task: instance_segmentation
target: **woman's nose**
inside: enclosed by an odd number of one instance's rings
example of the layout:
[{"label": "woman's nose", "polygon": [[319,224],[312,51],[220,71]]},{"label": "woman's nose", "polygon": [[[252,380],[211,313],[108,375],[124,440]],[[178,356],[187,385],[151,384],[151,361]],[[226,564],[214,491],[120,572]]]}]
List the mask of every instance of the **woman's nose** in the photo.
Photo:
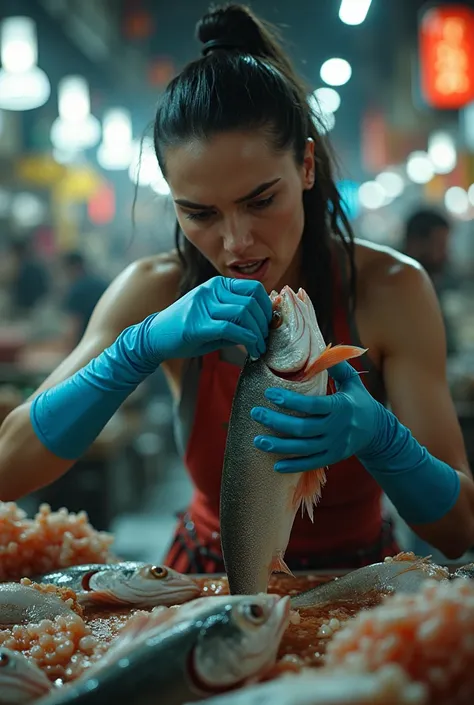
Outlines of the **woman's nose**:
[{"label": "woman's nose", "polygon": [[250,226],[246,218],[241,217],[225,221],[222,235],[225,249],[232,254],[239,256],[249,249],[249,248],[253,243],[253,238]]}]

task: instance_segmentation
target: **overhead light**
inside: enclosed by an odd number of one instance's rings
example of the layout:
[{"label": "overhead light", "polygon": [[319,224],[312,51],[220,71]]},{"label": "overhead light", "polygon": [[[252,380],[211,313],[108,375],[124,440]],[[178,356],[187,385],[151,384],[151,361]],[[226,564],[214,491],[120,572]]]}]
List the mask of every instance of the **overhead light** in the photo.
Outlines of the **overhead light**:
[{"label": "overhead light", "polygon": [[388,197],[392,199],[396,198],[403,193],[405,185],[403,178],[398,173],[391,171],[386,171],[379,174],[375,179],[375,180],[384,190]]},{"label": "overhead light", "polygon": [[36,65],[37,57],[37,47],[36,26],[33,20],[28,17],[17,16],[7,18],[0,23],[0,53],[2,65],[0,72],[0,108],[15,111],[20,111],[34,109],[46,103],[50,95],[51,89],[49,80],[45,72]]},{"label": "overhead light", "polygon": [[335,89],[327,87],[323,87],[315,90],[312,94],[321,108],[321,111],[333,113],[337,111],[341,103],[341,98],[339,94]]},{"label": "overhead light", "polygon": [[324,134],[330,131],[334,128],[336,120],[333,112],[326,111],[315,97],[314,92],[310,97],[308,101],[310,108],[316,119],[316,125],[320,132]]},{"label": "overhead light", "polygon": [[339,11],[339,17],[342,22],[348,25],[359,25],[363,23],[369,11],[372,0],[341,0],[341,3]]},{"label": "overhead light", "polygon": [[149,187],[158,194],[162,195],[166,195],[170,193],[169,186],[163,175],[156,156],[152,139],[146,138],[141,142],[139,141],[134,143],[134,153],[129,170],[129,175],[132,181],[138,186]]},{"label": "overhead light", "polygon": [[17,193],[13,200],[11,207],[11,215],[16,224],[25,228],[35,227],[42,223],[46,214],[46,206],[43,201],[33,194],[27,192]]},{"label": "overhead light", "polygon": [[468,197],[471,205],[474,206],[474,183],[472,184],[471,184],[467,192],[468,193]]},{"label": "overhead light", "polygon": [[408,178],[413,182],[419,184],[424,184],[429,182],[434,176],[434,169],[431,161],[427,153],[423,151],[415,151],[408,156],[406,170]]},{"label": "overhead light", "polygon": [[428,154],[436,173],[441,174],[447,174],[453,171],[457,163],[457,154],[454,140],[448,133],[440,131],[432,134],[428,141]]},{"label": "overhead light", "polygon": [[121,108],[114,108],[108,110],[104,115],[102,123],[102,142],[99,147],[97,153],[97,158],[99,163],[104,169],[111,170],[121,170],[126,169],[130,166],[133,155],[132,126],[130,113],[126,110]]},{"label": "overhead light", "polygon": [[89,88],[86,80],[80,76],[68,76],[58,82],[58,106],[59,116],[54,122],[51,129],[51,141],[54,147],[59,150],[80,151],[94,146],[99,141],[101,132],[100,124],[97,118],[90,114],[90,101]]},{"label": "overhead light", "polygon": [[446,209],[452,213],[459,216],[465,215],[470,207],[468,193],[461,187],[457,186],[453,186],[446,191],[444,201]]},{"label": "overhead light", "polygon": [[333,58],[324,62],[320,70],[321,79],[327,84],[331,86],[340,86],[345,84],[350,80],[352,73],[351,65],[345,59],[337,58]]},{"label": "overhead light", "polygon": [[369,181],[362,184],[359,188],[359,199],[361,206],[367,209],[375,210],[387,204],[388,200],[387,195],[383,187],[377,181]]}]

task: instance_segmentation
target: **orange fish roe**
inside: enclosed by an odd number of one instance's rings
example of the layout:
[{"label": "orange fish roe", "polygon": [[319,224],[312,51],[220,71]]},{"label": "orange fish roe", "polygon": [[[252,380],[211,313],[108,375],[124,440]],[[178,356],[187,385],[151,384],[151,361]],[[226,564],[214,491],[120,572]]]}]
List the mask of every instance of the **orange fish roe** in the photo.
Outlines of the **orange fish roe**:
[{"label": "orange fish roe", "polygon": [[81,675],[83,671],[100,658],[106,650],[106,646],[99,643],[79,615],[74,614],[63,617],[57,617],[53,620],[42,620],[39,624],[17,625],[10,629],[0,630],[0,645],[13,650],[22,652],[24,656],[32,658],[35,664],[40,667],[51,681],[59,679],[65,682],[71,681]]},{"label": "orange fish roe", "polygon": [[42,505],[34,519],[28,519],[25,512],[18,508],[16,504],[0,502],[0,581],[16,580],[22,577],[45,573],[59,568],[88,563],[105,563],[112,560],[109,550],[114,538],[105,532],[98,532],[91,527],[86,512],[70,513],[65,508],[53,513],[48,505]]},{"label": "orange fish roe", "polygon": [[63,600],[69,608],[81,617],[82,617],[84,611],[82,607],[78,602],[76,593],[69,588],[63,588],[48,584],[39,584],[32,581],[28,578],[22,578],[20,581],[21,584],[34,589],[43,594],[53,594]]},{"label": "orange fish roe", "polygon": [[338,666],[357,671],[376,671],[388,663],[399,664],[414,681],[425,683],[430,693],[430,705],[471,705],[474,701],[474,583],[461,579],[444,583],[427,581],[415,595],[396,595],[387,597],[381,605],[369,611],[363,611],[333,637],[327,648],[326,663],[329,667]]}]

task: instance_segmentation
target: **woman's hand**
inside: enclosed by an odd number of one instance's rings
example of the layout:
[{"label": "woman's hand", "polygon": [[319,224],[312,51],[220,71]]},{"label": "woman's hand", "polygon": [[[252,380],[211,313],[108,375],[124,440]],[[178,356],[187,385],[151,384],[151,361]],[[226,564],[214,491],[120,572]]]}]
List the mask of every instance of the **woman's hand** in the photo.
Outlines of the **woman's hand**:
[{"label": "woman's hand", "polygon": [[145,339],[150,358],[160,362],[167,359],[197,357],[212,351],[235,345],[244,345],[252,357],[259,358],[265,351],[269,325],[272,315],[272,306],[271,301],[262,284],[257,281],[215,277],[194,289],[163,311],[146,319],[147,331]]},{"label": "woman's hand", "polygon": [[[330,376],[336,381],[337,390],[335,394],[324,396],[307,396],[292,392],[282,388],[269,388],[265,394],[266,398],[280,408],[298,412],[307,415],[302,418],[260,407],[252,408],[251,417],[267,428],[284,436],[259,435],[254,438],[254,445],[261,450],[289,457],[275,464],[275,470],[286,473],[307,471],[337,463],[353,455],[368,451],[377,431],[380,405],[368,392],[361,381],[359,375],[349,363],[343,362],[328,370]],[[292,458],[292,455],[302,456]]]}]

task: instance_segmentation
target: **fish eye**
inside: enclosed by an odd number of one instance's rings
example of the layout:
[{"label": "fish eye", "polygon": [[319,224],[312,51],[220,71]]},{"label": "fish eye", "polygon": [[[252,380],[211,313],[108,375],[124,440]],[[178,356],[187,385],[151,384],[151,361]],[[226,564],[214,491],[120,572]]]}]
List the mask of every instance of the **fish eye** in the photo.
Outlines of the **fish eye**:
[{"label": "fish eye", "polygon": [[270,324],[270,328],[272,329],[276,329],[281,325],[282,321],[282,316],[281,312],[277,309],[274,309],[272,313],[272,319]]},{"label": "fish eye", "polygon": [[0,652],[0,667],[4,667],[8,666],[10,662],[10,658],[9,655],[4,652]]},{"label": "fish eye", "polygon": [[150,573],[153,577],[158,579],[162,579],[166,578],[168,574],[168,570],[165,567],[161,566],[152,566],[150,569]]},{"label": "fish eye", "polygon": [[249,603],[244,606],[244,613],[247,618],[251,621],[256,624],[261,624],[265,619],[266,615],[263,606],[257,603]]}]

